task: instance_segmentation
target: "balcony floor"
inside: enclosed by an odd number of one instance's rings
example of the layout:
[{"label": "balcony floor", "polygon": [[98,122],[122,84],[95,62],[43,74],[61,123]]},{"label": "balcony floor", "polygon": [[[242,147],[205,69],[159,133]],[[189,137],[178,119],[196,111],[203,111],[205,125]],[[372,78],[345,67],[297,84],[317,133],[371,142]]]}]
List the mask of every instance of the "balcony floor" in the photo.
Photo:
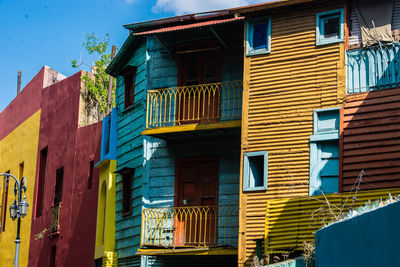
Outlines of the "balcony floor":
[{"label": "balcony floor", "polygon": [[149,255],[147,256],[156,255],[238,255],[238,250],[234,247],[226,247],[216,246],[218,247],[214,247],[180,248],[168,248],[170,249],[162,248],[139,248],[136,254],[139,255]]},{"label": "balcony floor", "polygon": [[241,120],[234,120],[230,121],[223,121],[212,123],[202,123],[188,124],[176,126],[161,127],[155,128],[151,128],[144,131],[140,134],[145,135],[156,136],[162,138],[161,134],[162,135],[167,134],[171,134],[183,132],[187,132],[206,131],[233,128],[241,128]]}]

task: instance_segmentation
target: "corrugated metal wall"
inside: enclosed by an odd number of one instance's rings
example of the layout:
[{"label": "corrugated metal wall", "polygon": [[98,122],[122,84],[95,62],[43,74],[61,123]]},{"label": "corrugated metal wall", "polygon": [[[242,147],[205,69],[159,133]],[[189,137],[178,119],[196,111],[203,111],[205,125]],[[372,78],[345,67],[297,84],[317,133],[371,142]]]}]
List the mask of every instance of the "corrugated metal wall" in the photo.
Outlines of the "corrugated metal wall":
[{"label": "corrugated metal wall", "polygon": [[308,195],[309,171],[309,139],[313,132],[313,109],[341,106],[345,95],[344,52],[344,43],[327,45],[316,47],[315,40],[316,14],[320,12],[336,9],[345,5],[334,1],[319,1],[318,3],[306,4],[300,6],[288,7],[271,11],[261,15],[272,15],[272,34],[271,53],[269,54],[245,58],[243,110],[242,149],[242,163],[244,152],[257,151],[268,151],[268,187],[267,191],[251,193],[241,193],[241,215],[239,259],[239,265],[247,264],[256,252],[256,239],[264,239],[265,223],[265,209],[268,199],[287,197],[304,196]]},{"label": "corrugated metal wall", "polygon": [[[364,191],[341,194],[329,194],[325,196],[302,197],[296,198],[276,199],[268,201],[266,212],[265,231],[265,253],[280,253],[284,252],[288,253],[294,250],[303,250],[303,242],[314,243],[314,236],[316,231],[329,223],[334,222],[346,215],[349,211],[351,206],[354,210],[369,201],[373,202],[381,198],[385,200],[389,198],[389,193],[393,196],[400,194],[400,188],[393,188],[391,189],[385,189]],[[353,196],[357,197],[353,204]]]},{"label": "corrugated metal wall", "polygon": [[400,92],[400,88],[395,88],[352,95],[348,96],[344,108],[343,131],[343,177],[342,181],[343,191],[350,191],[362,169],[365,173],[360,184],[360,189],[371,189],[393,187],[400,186]]}]

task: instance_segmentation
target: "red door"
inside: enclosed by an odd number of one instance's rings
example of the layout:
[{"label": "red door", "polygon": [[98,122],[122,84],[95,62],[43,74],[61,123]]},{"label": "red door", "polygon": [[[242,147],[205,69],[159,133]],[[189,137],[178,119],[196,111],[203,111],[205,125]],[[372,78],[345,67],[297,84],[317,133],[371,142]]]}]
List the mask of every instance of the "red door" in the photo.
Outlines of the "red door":
[{"label": "red door", "polygon": [[221,90],[220,86],[203,86],[201,85],[212,83],[217,83],[221,81],[220,50],[214,50],[212,51],[206,51],[191,53],[186,53],[179,56],[179,77],[178,86],[190,86],[190,88],[179,91],[177,97],[179,105],[178,106],[177,119],[181,125],[182,124],[205,122],[211,122],[218,121],[220,117],[220,100]]},{"label": "red door", "polygon": [[177,246],[195,246],[204,245],[208,246],[216,243],[217,212],[218,180],[218,160],[215,158],[192,158],[190,159],[178,159],[176,162],[176,175],[175,200],[178,207],[183,207],[177,210],[175,221],[174,244]]}]

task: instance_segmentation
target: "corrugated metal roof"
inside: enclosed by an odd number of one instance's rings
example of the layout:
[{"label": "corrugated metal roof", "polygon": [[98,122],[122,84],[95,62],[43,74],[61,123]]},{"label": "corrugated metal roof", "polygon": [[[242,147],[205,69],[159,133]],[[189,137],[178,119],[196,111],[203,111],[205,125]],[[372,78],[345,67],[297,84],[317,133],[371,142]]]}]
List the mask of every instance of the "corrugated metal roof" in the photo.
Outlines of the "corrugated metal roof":
[{"label": "corrugated metal roof", "polygon": [[174,26],[170,27],[166,27],[143,32],[136,33],[134,34],[135,36],[148,35],[152,34],[170,32],[189,29],[202,27],[214,25],[219,24],[228,23],[237,21],[244,20],[244,17],[237,17],[233,18],[218,20],[214,20],[196,23],[185,25]]}]

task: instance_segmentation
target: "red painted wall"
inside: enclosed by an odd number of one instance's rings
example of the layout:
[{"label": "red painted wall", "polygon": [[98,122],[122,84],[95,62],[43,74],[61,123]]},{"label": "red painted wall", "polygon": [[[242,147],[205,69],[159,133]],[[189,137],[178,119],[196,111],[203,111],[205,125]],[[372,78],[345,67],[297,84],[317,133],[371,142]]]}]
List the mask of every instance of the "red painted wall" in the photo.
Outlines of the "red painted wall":
[{"label": "red painted wall", "polygon": [[[44,191],[42,216],[36,218],[36,204],[38,180],[38,170],[36,176],[35,201],[32,208],[33,213],[29,257],[29,266],[36,266],[45,267],[51,265],[51,248],[56,244],[56,266],[93,266],[93,257],[95,240],[98,184],[98,169],[94,169],[92,189],[88,189],[88,181],[90,161],[98,162],[100,154],[101,122],[80,128],[78,126],[81,73],[80,72],[42,90],[41,109],[41,117],[39,137],[38,160],[39,165],[39,153],[44,147],[48,146],[47,164]],[[35,240],[35,235],[50,227],[50,208],[53,204],[56,179],[56,170],[64,166],[61,216],[60,221],[60,235],[50,238],[47,232],[41,239]]]},{"label": "red painted wall", "polygon": [[[41,91],[43,87],[44,79],[45,67],[43,67],[36,75],[24,88],[18,96],[14,98],[12,102],[0,113],[0,140],[2,139],[38,110],[40,106]],[[16,95],[17,91],[16,88],[10,88],[10,90],[14,90]]]},{"label": "red painted wall", "polygon": [[351,191],[355,183],[360,172],[364,169],[364,173],[360,187],[361,190],[395,187],[400,187],[400,109],[400,88],[386,89],[351,95],[347,96],[344,108],[343,130],[342,180],[342,188],[343,192]]}]

